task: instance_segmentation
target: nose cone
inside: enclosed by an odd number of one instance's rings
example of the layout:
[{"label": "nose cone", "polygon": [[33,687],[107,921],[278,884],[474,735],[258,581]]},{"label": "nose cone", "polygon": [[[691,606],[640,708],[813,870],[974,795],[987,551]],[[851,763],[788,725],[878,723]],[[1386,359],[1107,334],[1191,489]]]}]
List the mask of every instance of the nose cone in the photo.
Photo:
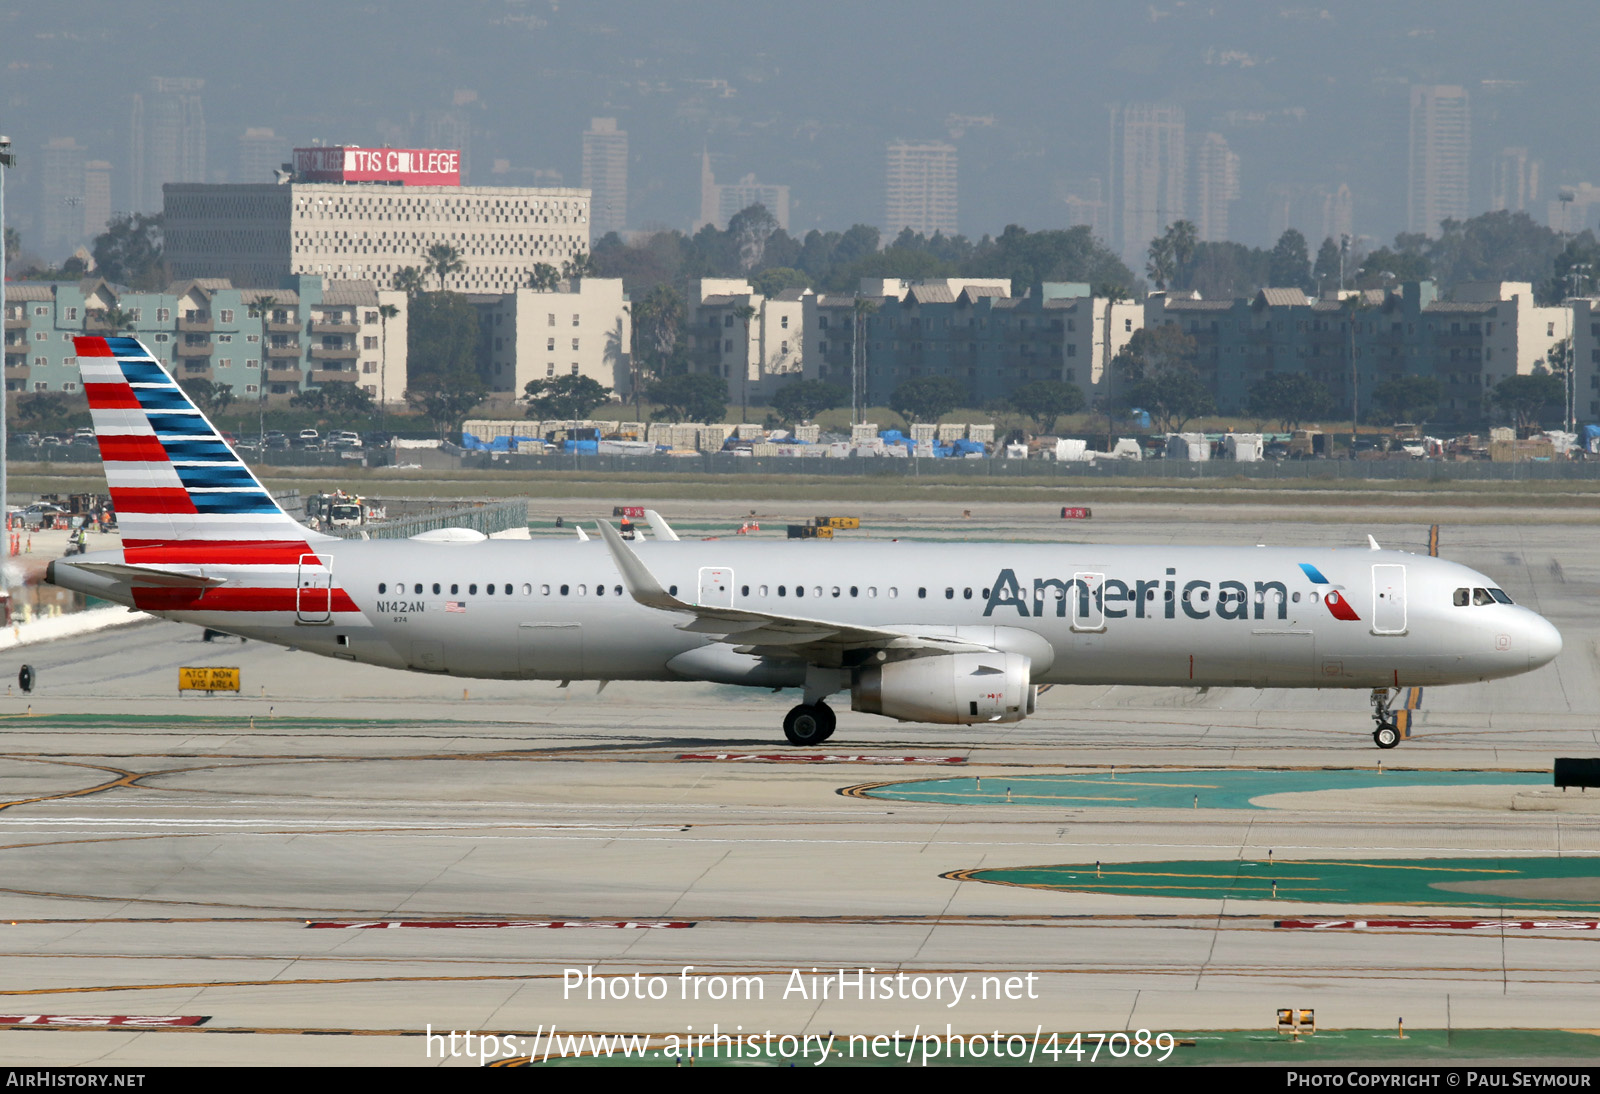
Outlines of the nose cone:
[{"label": "nose cone", "polygon": [[1550,623],[1542,617],[1530,612],[1530,617],[1524,629],[1524,644],[1528,652],[1530,669],[1540,667],[1554,660],[1563,650],[1563,641],[1559,631]]}]

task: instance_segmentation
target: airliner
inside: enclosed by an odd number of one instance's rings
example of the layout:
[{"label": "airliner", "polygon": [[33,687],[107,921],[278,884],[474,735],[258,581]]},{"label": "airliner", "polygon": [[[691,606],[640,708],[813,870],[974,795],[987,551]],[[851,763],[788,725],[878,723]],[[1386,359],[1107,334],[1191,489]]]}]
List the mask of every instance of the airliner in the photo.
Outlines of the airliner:
[{"label": "airliner", "polygon": [[1407,735],[1422,688],[1513,676],[1548,664],[1563,648],[1559,631],[1484,575],[1447,560],[1378,547],[1324,548],[900,542],[680,540],[655,512],[647,514],[653,537],[626,539],[607,521],[597,521],[598,538],[497,540],[460,528],[395,540],[342,540],[311,531],[286,514],[159,362],[132,337],[79,337],[77,354],[122,538],[121,548],[53,561],[47,581],[158,616],[348,661],[458,677],[561,681],[703,681],[802,693],[782,723],[786,739],[797,747],[821,744],[835,731],[832,697],[847,692],[850,709],[909,722],[945,724],[1013,723],[1031,715],[1044,685],[1368,689],[1378,747],[1391,748]]}]

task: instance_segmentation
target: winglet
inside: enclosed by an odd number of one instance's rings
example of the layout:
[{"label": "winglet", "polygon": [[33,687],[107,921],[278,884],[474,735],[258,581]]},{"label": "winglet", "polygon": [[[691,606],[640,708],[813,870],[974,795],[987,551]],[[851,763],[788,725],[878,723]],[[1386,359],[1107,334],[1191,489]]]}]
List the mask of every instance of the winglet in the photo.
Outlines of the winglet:
[{"label": "winglet", "polygon": [[652,530],[658,538],[668,541],[678,541],[679,537],[658,512],[652,509],[645,509],[644,515]]},{"label": "winglet", "polygon": [[574,525],[578,540],[582,542],[586,542],[589,540],[589,536],[584,531],[581,527],[575,526]]},{"label": "winglet", "polygon": [[692,607],[671,595],[663,588],[638,557],[609,523],[603,520],[596,523],[621,574],[625,587],[635,601],[649,607],[665,610],[692,611]]},{"label": "winglet", "polygon": [[1373,536],[1369,533],[1368,538],[1370,549],[1375,550],[1381,550],[1380,546]]}]

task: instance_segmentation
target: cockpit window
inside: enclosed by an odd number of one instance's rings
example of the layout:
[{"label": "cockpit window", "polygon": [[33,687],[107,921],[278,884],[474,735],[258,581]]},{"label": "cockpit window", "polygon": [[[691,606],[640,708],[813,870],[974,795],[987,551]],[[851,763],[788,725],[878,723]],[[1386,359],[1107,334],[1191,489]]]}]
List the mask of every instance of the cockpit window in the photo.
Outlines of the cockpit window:
[{"label": "cockpit window", "polygon": [[1509,595],[1499,588],[1491,588],[1489,591],[1494,600],[1503,604],[1512,604],[1513,602]]},{"label": "cockpit window", "polygon": [[1468,606],[1470,599],[1470,590],[1467,588],[1458,588],[1454,590],[1453,599],[1454,606]]},{"label": "cockpit window", "polygon": [[1493,602],[1493,598],[1487,589],[1483,588],[1473,588],[1473,603],[1475,606],[1486,605]]}]

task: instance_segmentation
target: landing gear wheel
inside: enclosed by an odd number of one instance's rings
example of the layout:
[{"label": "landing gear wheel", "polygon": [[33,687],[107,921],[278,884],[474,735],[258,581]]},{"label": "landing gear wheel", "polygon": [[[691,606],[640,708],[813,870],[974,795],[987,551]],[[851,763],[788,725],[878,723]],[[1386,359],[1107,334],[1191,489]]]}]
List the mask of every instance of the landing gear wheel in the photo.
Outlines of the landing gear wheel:
[{"label": "landing gear wheel", "polygon": [[1394,749],[1400,741],[1400,735],[1396,726],[1391,723],[1386,723],[1378,727],[1373,734],[1374,743],[1381,749]]},{"label": "landing gear wheel", "polygon": [[836,714],[827,703],[819,701],[813,708],[817,715],[823,721],[823,731],[817,743],[824,742],[831,738],[835,730],[837,722]]},{"label": "landing gear wheel", "polygon": [[824,703],[814,705],[802,704],[791,709],[785,717],[783,725],[785,736],[790,744],[798,746],[815,745],[824,742],[833,730],[834,718],[832,711]]}]

